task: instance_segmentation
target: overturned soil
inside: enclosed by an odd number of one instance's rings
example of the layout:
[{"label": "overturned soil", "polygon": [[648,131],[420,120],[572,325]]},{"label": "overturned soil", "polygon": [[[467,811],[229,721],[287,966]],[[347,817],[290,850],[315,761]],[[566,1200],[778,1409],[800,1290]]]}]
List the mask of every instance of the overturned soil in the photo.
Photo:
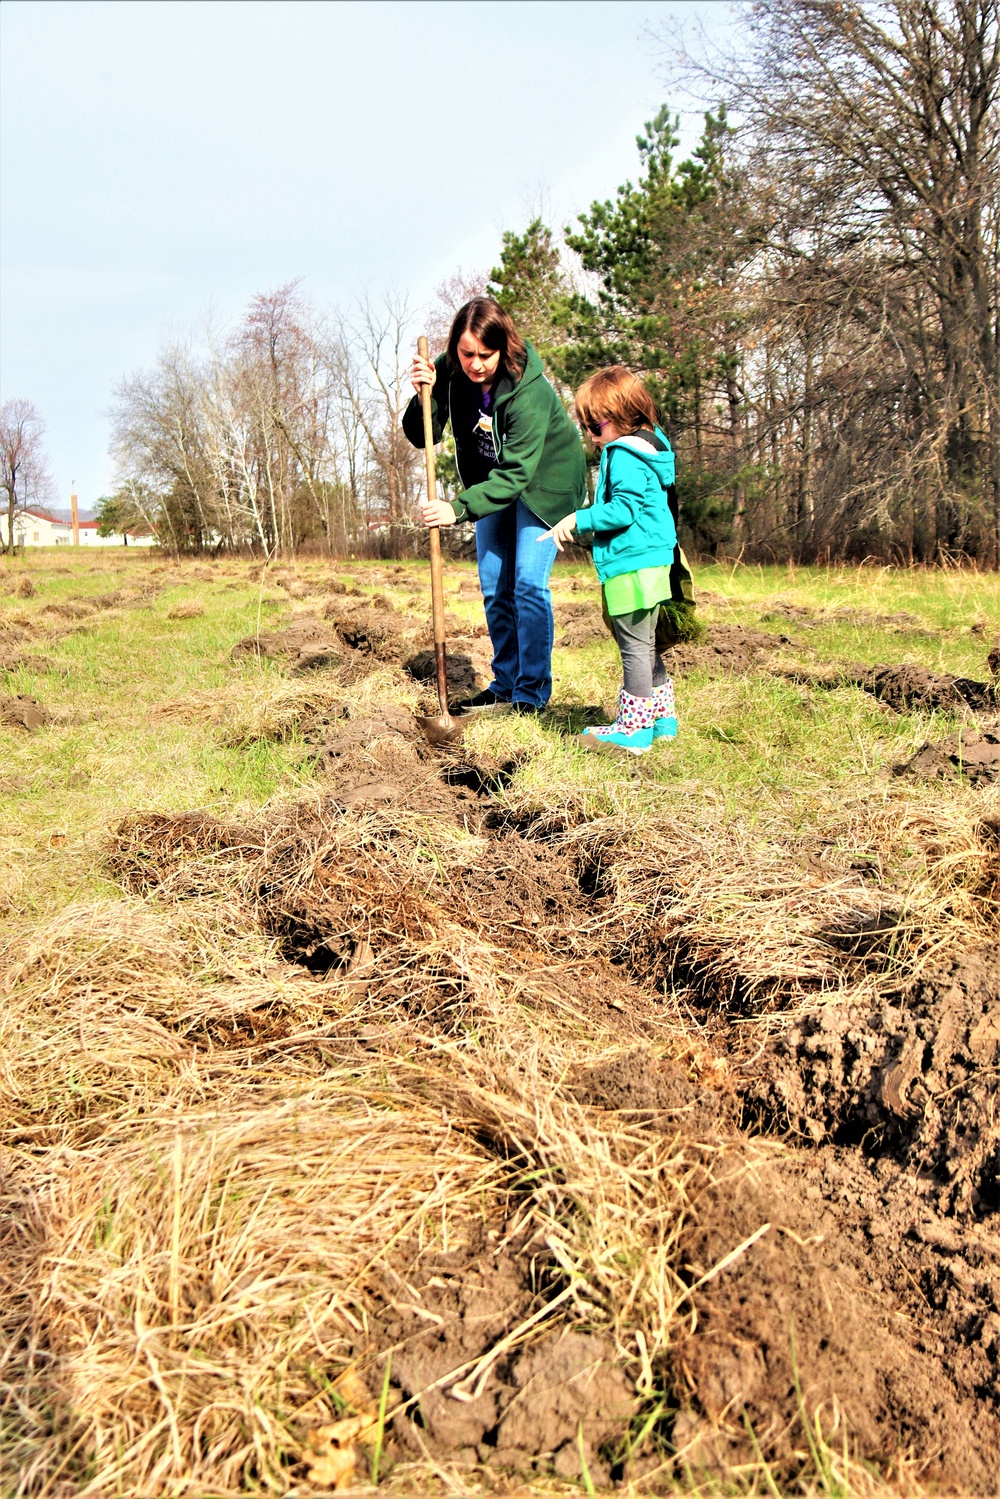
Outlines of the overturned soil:
[{"label": "overturned soil", "polygon": [[32,696],[25,694],[17,695],[0,695],[0,724],[10,727],[32,732],[44,727],[52,721],[52,714]]},{"label": "overturned soil", "polygon": [[[997,680],[986,681],[935,672],[914,663],[886,663],[869,667],[855,663],[816,666],[789,665],[774,657],[780,648],[797,644],[790,636],[744,626],[712,624],[698,643],[679,642],[662,653],[671,675],[681,677],[695,671],[745,673],[764,670],[802,685],[824,689],[857,686],[898,712],[917,709],[993,714],[1000,705],[1000,685]],[[762,615],[763,622],[793,621],[796,625],[845,620],[884,628],[890,623],[903,634],[933,634],[911,628],[913,617],[903,614],[888,616],[865,615],[843,609],[815,619],[810,611],[786,604]],[[600,623],[600,611],[594,606],[579,606],[587,619],[577,628],[571,627],[559,644],[583,644],[600,634],[593,617]],[[916,775],[950,773],[931,769],[929,759],[913,767]],[[989,778],[990,772],[969,771],[976,778]],[[986,663],[993,670],[993,654]],[[1000,663],[1000,647],[994,653]]]},{"label": "overturned soil", "polygon": [[893,767],[893,774],[897,776],[909,775],[924,780],[966,778],[971,785],[978,786],[989,784],[1000,778],[1000,733],[970,731],[954,735],[937,743],[927,742],[907,761]]},{"label": "overturned soil", "polygon": [[[503,791],[518,766],[429,751],[403,713],[346,721],[321,746],[324,798],[244,827],[203,815],[137,815],[120,826],[108,859],[126,890],[183,895],[235,889],[293,966],[364,996],[382,1030],[332,1025],[308,1045],[343,1056],[391,1034],[411,1048],[474,1036],[502,995],[607,1039],[610,1058],[543,1074],[555,1106],[571,1108],[608,1142],[674,1141],[692,1165],[672,1263],[681,1313],[676,1341],[647,1368],[636,1335],[616,1340],[599,1306],[572,1308],[571,1284],[545,1236],[523,1225],[536,1173],[522,1174],[529,1147],[462,1099],[461,1086],[440,1095],[456,1127],[512,1164],[507,1214],[484,1214],[480,1235],[455,1251],[397,1246],[388,1277],[371,1286],[368,1324],[353,1348],[374,1401],[390,1349],[388,1462],[421,1458],[605,1484],[636,1480],[655,1492],[679,1464],[713,1477],[762,1454],[788,1476],[803,1464],[808,1421],[856,1457],[890,1470],[909,1460],[940,1493],[1000,1493],[1000,1259],[996,1082],[1000,1060],[1000,976],[994,951],[940,963],[867,1004],[819,1002],[760,1034],[719,1014],[696,1059],[676,1060],[662,1049],[689,997],[683,972],[651,982],[656,900],[615,893],[614,866],[629,850],[517,821],[505,809]],[[835,966],[886,960],[878,940],[830,932],[826,939]],[[423,857],[427,828],[470,841]]]},{"label": "overturned soil", "polygon": [[997,687],[993,684],[933,672],[916,665],[880,665],[858,674],[857,683],[882,701],[900,711],[916,706],[931,708],[970,708],[976,711],[991,711],[998,706]]},{"label": "overturned soil", "polygon": [[664,653],[664,658],[671,675],[682,676],[695,671],[715,672],[724,671],[743,673],[759,668],[764,658],[782,646],[793,643],[787,635],[770,633],[754,628],[735,625],[713,625],[708,628],[705,639],[698,643],[679,642]]},{"label": "overturned soil", "polygon": [[[237,641],[230,651],[232,661],[268,659],[281,665],[292,675],[303,675],[320,669],[333,670],[346,684],[355,682],[380,665],[397,665],[419,684],[433,687],[436,677],[432,632],[428,623],[415,616],[398,612],[386,594],[354,598],[337,594],[327,602],[321,618],[312,613],[300,615],[279,630],[260,631]],[[488,642],[482,647],[477,642],[486,636],[485,626],[471,626],[450,614],[446,614],[448,690],[451,697],[467,696],[477,691],[489,657]]]},{"label": "overturned soil", "polygon": [[[472,658],[465,654],[448,651],[446,655],[446,672],[449,700],[475,694],[478,688],[478,678]],[[436,657],[434,649],[425,649],[408,658],[403,664],[405,671],[417,682],[434,686],[436,682]]]},{"label": "overturned soil", "polygon": [[833,624],[849,624],[862,628],[933,638],[936,632],[926,629],[921,618],[905,611],[884,614],[844,607],[819,610],[777,599],[761,617],[764,622],[787,620],[807,629]]},{"label": "overturned soil", "polygon": [[843,686],[858,686],[900,713],[914,707],[955,711],[993,712],[1000,702],[996,684],[930,671],[922,666],[906,663],[878,665],[868,668],[854,663],[811,670],[807,667],[782,668],[780,674],[804,685],[830,689]]}]

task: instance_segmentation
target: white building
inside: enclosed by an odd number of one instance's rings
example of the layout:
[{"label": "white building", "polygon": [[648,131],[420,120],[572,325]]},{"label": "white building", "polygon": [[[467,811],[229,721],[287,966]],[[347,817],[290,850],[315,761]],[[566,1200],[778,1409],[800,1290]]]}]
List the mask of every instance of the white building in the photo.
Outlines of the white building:
[{"label": "white building", "polygon": [[[38,507],[29,507],[16,513],[14,519],[14,538],[16,546],[73,546],[73,528],[71,520]],[[85,520],[82,514],[79,523],[79,546],[96,547],[123,546],[121,534],[101,538],[97,533],[97,520],[88,516]],[[150,532],[139,533],[128,531],[127,545],[149,546],[156,544],[156,537]],[[7,539],[7,510],[0,511],[0,538],[6,546]]]}]

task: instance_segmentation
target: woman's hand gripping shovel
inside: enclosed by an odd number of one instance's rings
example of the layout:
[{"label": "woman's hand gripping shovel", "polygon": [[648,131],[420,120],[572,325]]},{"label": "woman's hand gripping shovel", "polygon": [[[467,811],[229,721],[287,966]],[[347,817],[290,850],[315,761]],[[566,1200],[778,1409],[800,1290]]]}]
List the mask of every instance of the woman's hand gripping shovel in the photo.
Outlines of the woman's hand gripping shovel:
[{"label": "woman's hand gripping shovel", "polygon": [[[436,716],[417,715],[416,720],[431,745],[444,745],[455,741],[462,735],[463,725],[448,711],[444,609],[442,564],[439,526],[431,526],[429,530],[433,631],[437,685],[440,713]],[[432,504],[436,502],[436,474],[430,384],[421,385],[421,404],[423,417],[428,501]],[[429,356],[428,342],[425,336],[418,338],[418,353],[426,360]]]}]

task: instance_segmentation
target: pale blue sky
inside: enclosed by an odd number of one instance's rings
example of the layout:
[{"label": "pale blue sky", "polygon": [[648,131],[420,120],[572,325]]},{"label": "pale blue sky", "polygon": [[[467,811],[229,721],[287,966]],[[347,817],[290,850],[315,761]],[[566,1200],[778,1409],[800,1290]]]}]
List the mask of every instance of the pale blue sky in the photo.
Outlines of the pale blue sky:
[{"label": "pale blue sky", "polygon": [[[720,30],[732,17],[723,0],[415,0],[406,3],[301,0],[5,0],[0,9],[0,396],[32,399],[47,425],[47,449],[63,505],[74,479],[83,505],[91,505],[112,483],[106,412],[118,379],[152,362],[163,339],[198,326],[209,308],[217,325],[229,323],[252,296],[300,276],[308,299],[323,307],[394,285],[420,306],[451,271],[495,264],[502,228],[522,229],[541,193],[557,226],[636,172],[635,136],[663,100],[662,50],[644,34],[672,16]],[[693,142],[701,122],[691,114],[684,133]]]}]

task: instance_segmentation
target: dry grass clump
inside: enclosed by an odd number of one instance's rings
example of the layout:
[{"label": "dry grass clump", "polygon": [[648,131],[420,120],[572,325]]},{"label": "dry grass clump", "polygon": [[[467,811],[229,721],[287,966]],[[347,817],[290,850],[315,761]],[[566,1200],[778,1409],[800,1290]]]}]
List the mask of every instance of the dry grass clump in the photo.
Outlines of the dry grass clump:
[{"label": "dry grass clump", "polygon": [[174,1090],[196,1046],[211,1043],[211,1037],[251,1033],[265,1014],[273,1026],[276,1016],[296,1011],[297,988],[274,980],[274,946],[249,926],[242,911],[213,899],[207,909],[189,901],[179,910],[156,908],[136,900],[70,906],[24,938],[10,939],[0,954],[5,973],[4,1002],[0,1016],[0,1090],[6,1123],[25,1142],[54,1144],[92,1137],[96,1118],[113,1117],[115,1110]]},{"label": "dry grass clump", "polygon": [[61,1468],[59,1492],[151,1494],[255,1489],[283,1494],[305,1430],[335,1409],[329,1385],[364,1346],[370,1285],[394,1242],[461,1241],[500,1168],[454,1132],[435,1109],[395,1108],[373,1078],[343,1072],[298,1098],[259,1080],[252,1096],[121,1118],[108,1138],[32,1169],[27,1163],[7,1182],[5,1216],[20,1224],[5,1253],[5,1382],[19,1389],[14,1438],[6,1447],[18,1494],[50,1492]]},{"label": "dry grass clump", "polygon": [[188,620],[202,617],[205,613],[204,605],[196,601],[187,601],[173,606],[166,612],[166,618],[170,620]]},{"label": "dry grass clump", "polygon": [[[384,1353],[371,1323],[390,1288],[416,1273],[424,1250],[456,1252],[484,1222],[504,1223],[512,1194],[549,1246],[552,1312],[613,1326],[627,1301],[622,1339],[638,1317],[647,1325],[645,1346],[657,1353],[667,1338],[680,1283],[671,1267],[692,1161],[674,1142],[601,1132],[578,1104],[559,1098],[557,1079],[570,1060],[559,1048],[524,1052],[531,1027],[494,968],[500,957],[484,944],[459,956],[464,972],[445,975],[447,924],[405,879],[395,890],[398,938],[378,988],[330,982],[304,1030],[293,1024],[255,1044],[228,1045],[191,1027],[199,1005],[184,996],[205,953],[177,952],[178,931],[162,914],[137,905],[69,913],[23,949],[13,975],[30,1002],[6,1018],[5,1056],[18,1058],[6,1086],[32,1109],[7,1114],[12,1162],[5,1184],[4,1381],[18,1392],[7,1441],[19,1493],[224,1492],[251,1486],[283,1493],[306,1430],[337,1413],[330,1382],[349,1365]],[[477,991],[478,1042],[410,1039],[420,1055],[372,1046],[370,1020],[385,1022],[385,991],[402,987],[404,965],[412,986],[461,982]],[[187,826],[182,837],[190,858],[219,852],[219,831]],[[45,1001],[55,1012],[49,1033],[32,1044],[25,1030]],[[664,1220],[637,1282],[635,1269],[653,1217]],[[54,1083],[71,1075],[76,1118]],[[668,1309],[662,1330],[648,1320]],[[390,891],[381,918],[390,929]]]},{"label": "dry grass clump", "polygon": [[775,1006],[790,1008],[809,997],[884,987],[922,970],[927,963],[993,940],[998,914],[998,862],[988,823],[972,805],[916,803],[901,798],[891,801],[860,800],[842,811],[835,829],[791,837],[780,823],[772,832],[733,820],[704,816],[683,823],[649,818],[639,831],[629,814],[571,826],[563,836],[594,884],[612,897],[602,919],[614,935],[614,956],[643,977],[664,985],[691,984],[714,1004],[725,1002],[736,1012],[760,1012]]},{"label": "dry grass clump", "polygon": [[337,680],[325,675],[290,680],[277,674],[261,673],[248,681],[239,677],[218,690],[192,693],[158,703],[150,710],[152,720],[221,725],[221,743],[232,748],[242,748],[260,741],[282,741],[344,716],[344,687]]},{"label": "dry grass clump", "polygon": [[[419,1266],[424,1249],[455,1252],[486,1222],[503,1226],[515,1204],[521,1229],[533,1233],[549,1267],[538,1311],[511,1346],[563,1316],[609,1329],[627,1360],[650,1372],[668,1346],[685,1291],[677,1272],[677,1242],[694,1173],[705,1171],[705,1151],[637,1127],[611,1132],[560,1086],[576,1060],[614,1047],[607,1033],[548,1035],[542,1020],[550,981],[462,923],[448,873],[471,843],[458,829],[430,861],[418,820],[330,818],[303,806],[250,830],[201,815],[133,818],[120,830],[111,861],[126,885],[157,891],[157,901],[72,909],[8,953],[13,1002],[3,1016],[10,1168],[5,1182],[5,1383],[18,1391],[7,1447],[19,1478],[14,1493],[285,1492],[305,1431],[338,1413],[330,1383],[350,1365],[377,1362],[385,1351],[372,1320]],[[342,963],[324,983],[272,981],[266,943],[250,944],[250,917],[266,926],[311,922]],[[454,1382],[490,1376],[487,1361],[455,1370]],[[205,913],[222,905],[224,932],[208,930]],[[226,1023],[267,1014],[259,1032]],[[573,1011],[557,988],[551,998],[559,1014]],[[360,967],[342,959],[368,946]],[[438,1030],[413,1029],[427,1015]]]}]

